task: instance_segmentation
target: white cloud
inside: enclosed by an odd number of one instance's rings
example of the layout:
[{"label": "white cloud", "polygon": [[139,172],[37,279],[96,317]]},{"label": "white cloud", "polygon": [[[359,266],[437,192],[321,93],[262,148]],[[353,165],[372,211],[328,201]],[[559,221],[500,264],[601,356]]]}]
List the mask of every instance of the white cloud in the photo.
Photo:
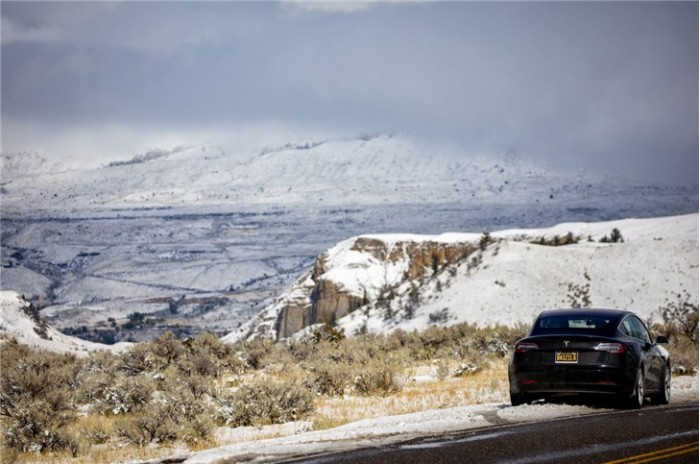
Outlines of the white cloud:
[{"label": "white cloud", "polygon": [[[653,177],[677,165],[685,175],[697,166],[697,22],[688,13],[693,6],[682,2],[596,3],[364,1],[360,2],[283,0],[278,2],[121,2],[117,3],[11,2],[2,5],[2,42],[26,42],[26,46],[3,45],[3,117],[47,126],[53,134],[83,126],[128,127],[190,131],[199,127],[258,124],[269,120],[347,134],[362,131],[399,131],[453,143],[468,151],[501,153],[513,149],[563,163],[611,165],[613,159],[626,170],[644,168]],[[12,132],[3,121],[6,141],[26,134],[25,144],[35,145],[38,137],[17,126]],[[77,150],[79,134],[60,143]],[[136,150],[125,146],[118,153]]]},{"label": "white cloud", "polygon": [[392,6],[403,5],[408,5],[420,3],[425,3],[439,0],[374,0],[356,1],[334,0],[318,0],[314,1],[302,0],[281,0],[281,5],[284,12],[290,16],[294,17],[309,14],[348,14],[362,12],[374,7],[381,5],[388,5]]},{"label": "white cloud", "polygon": [[311,13],[326,14],[335,14],[354,13],[366,10],[381,2],[375,1],[367,1],[361,2],[334,0],[316,1],[294,0],[283,0],[281,4],[283,11],[293,17]]}]

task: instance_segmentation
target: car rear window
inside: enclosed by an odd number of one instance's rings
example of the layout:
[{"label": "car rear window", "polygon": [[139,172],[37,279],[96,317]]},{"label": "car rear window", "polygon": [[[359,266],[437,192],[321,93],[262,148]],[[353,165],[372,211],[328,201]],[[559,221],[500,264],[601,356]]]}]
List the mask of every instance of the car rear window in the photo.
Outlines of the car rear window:
[{"label": "car rear window", "polygon": [[554,315],[550,316],[544,316],[538,319],[535,324],[532,331],[532,335],[536,335],[560,333],[567,333],[590,334],[602,335],[609,332],[613,327],[613,319],[609,317],[592,315]]}]

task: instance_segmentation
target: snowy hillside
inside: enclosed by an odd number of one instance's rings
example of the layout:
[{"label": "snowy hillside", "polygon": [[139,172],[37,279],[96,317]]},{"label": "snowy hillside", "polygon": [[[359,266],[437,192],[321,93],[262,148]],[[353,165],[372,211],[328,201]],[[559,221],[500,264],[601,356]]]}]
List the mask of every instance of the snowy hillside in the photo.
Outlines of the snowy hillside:
[{"label": "snowy hillside", "polygon": [[[445,234],[438,236],[392,235],[367,235],[346,240],[331,248],[318,259],[315,267],[248,325],[227,336],[228,340],[259,336],[284,338],[314,324],[326,322],[337,324],[350,334],[362,332],[386,332],[396,329],[420,329],[432,324],[449,324],[464,321],[480,325],[529,323],[538,312],[546,309],[576,305],[630,309],[647,318],[655,316],[659,308],[684,301],[698,304],[698,214],[655,219],[634,219],[595,223],[570,223],[542,229],[506,230],[489,234]],[[622,235],[622,241],[609,241],[615,229]],[[574,243],[562,244],[571,238]]]},{"label": "snowy hillside", "polygon": [[59,168],[56,164],[50,161],[39,153],[23,152],[17,153],[3,153],[0,157],[0,173],[2,173],[2,184],[8,181],[25,177],[34,177],[40,174],[45,174],[49,172],[58,170]]},{"label": "snowy hillside", "polygon": [[14,338],[19,342],[33,347],[61,353],[68,352],[83,355],[99,350],[121,351],[130,345],[126,343],[111,345],[104,345],[90,342],[64,335],[49,324],[29,302],[15,292],[9,291],[0,291],[0,342]]},{"label": "snowy hillside", "polygon": [[453,231],[481,231],[520,227],[543,227],[566,221],[600,221],[630,217],[652,217],[697,212],[697,186],[675,187],[637,184],[597,173],[563,172],[536,163],[515,152],[496,158],[456,152],[417,143],[405,135],[367,135],[352,137],[274,134],[256,138],[247,133],[231,135],[228,140],[186,141],[179,146],[126,155],[100,166],[73,168],[53,166],[43,157],[26,153],[5,156],[0,184],[2,195],[1,289],[24,293],[55,326],[72,334],[86,326],[93,333],[83,336],[99,342],[108,331],[110,319],[124,320],[135,313],[147,314],[156,324],[140,331],[112,333],[116,339],[146,340],[165,329],[191,336],[204,329],[225,335],[264,309],[330,246],[355,235],[401,232],[436,234]]},{"label": "snowy hillside", "polygon": [[182,146],[169,150],[151,150],[124,161],[115,161],[103,167],[69,171],[36,168],[29,169],[6,169],[2,176],[4,212],[22,212],[29,205],[35,210],[54,210],[153,207],[192,205],[286,204],[295,203],[338,205],[351,203],[356,204],[409,203],[432,203],[468,201],[501,201],[522,202],[546,201],[552,196],[580,199],[590,198],[605,190],[611,193],[634,184],[620,179],[611,180],[600,174],[575,172],[560,172],[530,163],[516,153],[503,156],[500,160],[476,155],[467,156],[417,144],[404,135],[378,135],[355,138],[303,138],[277,144],[241,145],[227,146],[216,143]]}]

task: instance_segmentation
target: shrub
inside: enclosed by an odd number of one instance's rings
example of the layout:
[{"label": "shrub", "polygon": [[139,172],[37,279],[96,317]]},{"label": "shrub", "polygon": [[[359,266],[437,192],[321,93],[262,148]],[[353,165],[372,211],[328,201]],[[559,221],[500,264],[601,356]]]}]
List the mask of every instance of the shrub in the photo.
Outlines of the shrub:
[{"label": "shrub", "polygon": [[262,369],[265,364],[265,358],[272,352],[273,344],[270,340],[264,340],[256,339],[258,340],[247,341],[240,344],[241,351],[240,354],[246,368],[256,369]]},{"label": "shrub", "polygon": [[166,443],[181,439],[189,443],[200,443],[209,439],[213,430],[214,425],[211,419],[213,413],[207,402],[195,397],[187,387],[170,383],[165,389],[155,392],[147,406],[141,409],[138,414],[133,414],[118,420],[115,429],[116,436],[131,444],[143,447],[151,442]]},{"label": "shrub", "polygon": [[196,374],[188,376],[180,381],[182,385],[182,388],[186,389],[192,396],[194,400],[201,400],[207,395],[211,395],[212,391],[210,380],[205,376]]},{"label": "shrub", "polygon": [[619,229],[615,228],[614,228],[611,233],[610,238],[606,235],[600,239],[601,244],[602,243],[623,243],[624,239]]},{"label": "shrub", "polygon": [[180,438],[186,442],[190,447],[210,443],[215,424],[210,414],[200,414],[184,424],[180,432]]},{"label": "shrub", "polygon": [[81,434],[92,444],[104,444],[112,437],[112,429],[106,425],[104,418],[97,418],[91,417],[90,419],[85,421],[79,428]]},{"label": "shrub", "polygon": [[663,322],[655,324],[649,324],[652,331],[656,333],[666,335],[669,339],[669,349],[673,371],[677,374],[691,374],[697,371],[699,358],[698,347],[698,304],[692,301],[689,292],[685,291],[676,295],[674,300],[667,301],[665,306],[659,308],[658,312]]},{"label": "shrub", "polygon": [[114,372],[96,372],[85,375],[77,394],[78,399],[81,403],[89,405],[89,409],[93,413],[105,415],[110,414],[112,409],[111,404],[107,400],[110,391],[113,387],[115,379]]},{"label": "shrub", "polygon": [[671,357],[671,364],[674,375],[691,375],[697,372],[699,359],[698,352],[698,344],[686,337],[671,338],[668,349]]},{"label": "shrub", "polygon": [[182,342],[171,332],[166,332],[166,333],[158,337],[150,343],[150,350],[156,357],[159,362],[161,368],[166,368],[179,359],[186,352]]},{"label": "shrub", "polygon": [[190,355],[181,357],[177,362],[177,369],[187,376],[212,377],[219,377],[220,366],[216,359],[210,354],[204,351],[197,351]]},{"label": "shrub", "polygon": [[142,447],[154,442],[165,443],[173,441],[177,438],[177,425],[167,416],[162,417],[160,409],[149,409],[140,414],[136,415],[132,417],[118,420],[115,426],[115,435],[129,444],[133,444]]},{"label": "shrub", "polygon": [[388,396],[399,392],[403,387],[405,380],[399,367],[385,362],[381,359],[374,359],[365,366],[360,366],[356,369],[354,383],[355,390],[360,394],[368,396],[377,394],[381,396]]},{"label": "shrub", "polygon": [[317,344],[322,341],[326,341],[337,344],[342,340],[345,339],[344,329],[328,324],[323,324],[320,328],[315,331],[312,337],[313,342]]},{"label": "shrub", "polygon": [[81,372],[81,376],[88,376],[94,373],[112,373],[116,370],[117,356],[107,351],[96,351],[91,353],[83,362],[83,368]]},{"label": "shrub", "polygon": [[104,401],[114,415],[130,412],[140,411],[146,408],[150,401],[152,393],[155,389],[154,381],[145,375],[140,375],[131,377],[122,377],[118,378],[113,386],[107,390]]},{"label": "shrub", "polygon": [[428,319],[431,324],[443,324],[450,320],[449,308],[444,308],[429,314]]},{"label": "shrub", "polygon": [[[194,447],[207,446],[216,423],[233,426],[274,424],[301,419],[312,412],[316,395],[342,395],[351,391],[361,395],[391,395],[401,390],[405,383],[404,369],[412,364],[436,360],[441,378],[449,373],[447,368],[454,359],[466,367],[477,369],[493,357],[502,357],[526,330],[524,326],[483,328],[463,323],[444,327],[432,326],[420,332],[396,331],[388,335],[363,335],[349,339],[333,327],[324,327],[316,337],[279,343],[259,341],[227,345],[208,332],[181,342],[168,333],[149,343],[141,343],[118,355],[98,351],[84,359],[38,351],[14,342],[0,346],[0,410],[4,452],[67,451],[76,454],[79,447],[73,433],[80,434],[84,446],[103,444],[118,440],[141,447],[181,440]],[[697,366],[697,353],[676,347],[693,346],[681,325],[674,324],[671,350],[675,366]],[[254,369],[265,369],[265,379],[242,381],[237,391],[222,390],[223,379]],[[668,317],[676,317],[677,309],[689,308],[679,302],[667,308]],[[77,421],[78,409],[90,413]]]},{"label": "shrub", "polygon": [[313,405],[314,395],[300,384],[288,384],[266,380],[259,380],[244,385],[232,394],[224,395],[216,414],[217,419],[224,424],[231,426],[259,426],[273,424],[280,424],[300,419],[313,412]]},{"label": "shrub", "polygon": [[211,356],[220,361],[225,361],[233,352],[231,346],[223,342],[215,335],[207,331],[201,333],[195,338],[188,343],[186,343],[190,349],[192,353],[202,352],[210,354]]},{"label": "shrub", "polygon": [[153,353],[147,344],[141,343],[131,347],[131,348],[122,354],[117,362],[117,368],[128,375],[136,375],[154,370],[156,366]]},{"label": "shrub", "polygon": [[489,232],[484,232],[481,237],[479,243],[479,248],[481,251],[485,251],[485,250],[488,246],[490,244],[494,241]]},{"label": "shrub", "polygon": [[690,301],[690,294],[686,291],[682,294],[678,294],[675,301],[669,301],[666,306],[659,309],[668,334],[676,337],[680,335],[684,336],[697,344],[698,342],[698,325],[699,317],[698,304]]},{"label": "shrub", "polygon": [[319,394],[333,396],[342,396],[345,392],[346,388],[352,384],[352,375],[348,364],[328,363],[319,362],[314,364],[306,366],[311,375],[309,383],[309,388]]},{"label": "shrub", "polygon": [[610,240],[612,243],[624,242],[624,240],[620,231],[616,228],[614,228],[611,233]]},{"label": "shrub", "polygon": [[45,351],[33,350],[26,346],[13,342],[2,345],[0,356],[0,416],[4,417],[2,424],[3,445],[8,448],[24,452],[32,451],[36,452],[67,449],[77,453],[77,442],[66,430],[66,426],[74,422],[76,414],[71,393],[75,380],[75,368],[78,363],[74,356],[57,354]]},{"label": "shrub", "polygon": [[550,246],[564,246],[578,243],[580,241],[580,237],[573,234],[570,230],[565,236],[554,235],[553,237],[549,239],[544,236],[542,236],[538,239],[531,241],[530,243],[539,245]]}]

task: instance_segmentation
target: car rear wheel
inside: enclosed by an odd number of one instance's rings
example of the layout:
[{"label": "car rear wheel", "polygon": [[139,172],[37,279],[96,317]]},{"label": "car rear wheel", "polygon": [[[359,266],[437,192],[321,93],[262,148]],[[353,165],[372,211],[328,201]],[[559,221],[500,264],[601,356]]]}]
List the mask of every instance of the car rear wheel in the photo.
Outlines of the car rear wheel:
[{"label": "car rear wheel", "polygon": [[524,394],[515,393],[511,392],[510,395],[511,406],[518,406],[524,404],[528,402],[528,397]]},{"label": "car rear wheel", "polygon": [[644,375],[643,368],[639,368],[637,372],[635,382],[635,386],[632,395],[627,399],[626,406],[631,409],[639,409],[643,406],[644,398]]},{"label": "car rear wheel", "polygon": [[660,392],[651,398],[654,404],[667,404],[670,402],[671,388],[671,376],[669,367],[665,366],[663,370],[662,375],[660,381]]}]

